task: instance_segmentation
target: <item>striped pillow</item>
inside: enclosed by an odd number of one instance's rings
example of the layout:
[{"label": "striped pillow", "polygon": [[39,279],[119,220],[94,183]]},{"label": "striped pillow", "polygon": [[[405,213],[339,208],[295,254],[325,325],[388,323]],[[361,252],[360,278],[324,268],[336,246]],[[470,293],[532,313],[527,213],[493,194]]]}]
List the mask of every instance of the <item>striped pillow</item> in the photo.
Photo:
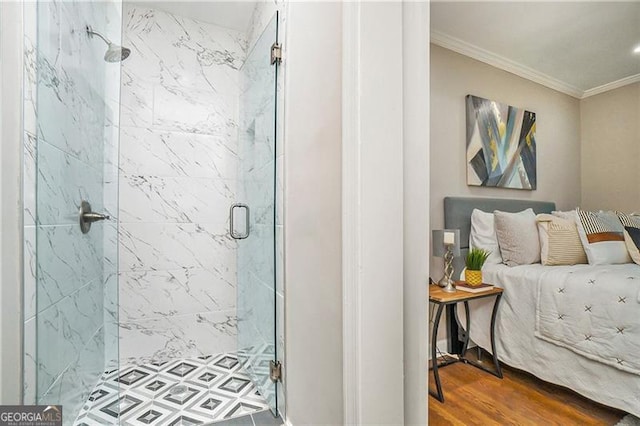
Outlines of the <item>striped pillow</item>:
[{"label": "striped pillow", "polygon": [[624,232],[625,244],[631,258],[636,264],[640,264],[640,216],[634,215],[630,215],[616,211],[616,213],[621,223],[624,227]]},{"label": "striped pillow", "polygon": [[582,244],[587,256],[589,264],[597,265],[630,263],[631,259],[627,250],[624,237],[624,228],[615,213],[602,211],[596,212],[582,210],[578,207],[576,210],[576,223]]},{"label": "striped pillow", "polygon": [[575,221],[549,214],[539,214],[536,218],[539,232],[541,248],[541,261],[543,265],[564,265],[587,264],[587,258],[579,236]]}]

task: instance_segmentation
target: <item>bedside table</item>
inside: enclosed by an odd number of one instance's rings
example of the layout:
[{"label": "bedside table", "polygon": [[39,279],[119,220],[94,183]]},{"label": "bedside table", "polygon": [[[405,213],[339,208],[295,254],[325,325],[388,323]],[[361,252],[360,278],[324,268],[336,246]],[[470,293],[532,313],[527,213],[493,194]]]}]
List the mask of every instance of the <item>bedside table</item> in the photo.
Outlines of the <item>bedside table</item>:
[{"label": "bedside table", "polygon": [[[464,362],[502,379],[503,377],[496,350],[494,329],[497,311],[503,293],[503,289],[498,287],[485,291],[477,293],[471,293],[458,290],[452,293],[444,292],[441,287],[434,285],[429,285],[429,302],[438,305],[434,322],[431,346],[431,352],[432,366],[429,370],[433,370],[437,393],[429,390],[429,394],[437,399],[441,402],[444,402],[444,397],[438,371],[439,368],[458,362]],[[476,300],[490,297],[495,297],[491,320],[491,328],[490,332],[493,360],[495,371],[490,370],[476,362],[469,360],[464,357],[469,342],[470,328],[470,314],[468,302],[472,300]],[[444,308],[452,304],[456,322],[457,322],[463,337],[463,345],[461,355],[456,359],[450,360],[438,365],[436,352],[438,327]],[[463,329],[458,318],[456,307],[460,302],[464,303],[466,318],[466,327]]]}]

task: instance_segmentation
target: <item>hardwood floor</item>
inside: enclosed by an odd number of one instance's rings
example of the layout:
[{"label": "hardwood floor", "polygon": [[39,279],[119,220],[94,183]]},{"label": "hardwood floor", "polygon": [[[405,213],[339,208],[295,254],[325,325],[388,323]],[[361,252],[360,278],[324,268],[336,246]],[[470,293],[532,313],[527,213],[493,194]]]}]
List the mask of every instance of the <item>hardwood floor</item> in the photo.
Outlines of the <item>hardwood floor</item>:
[{"label": "hardwood floor", "polygon": [[[458,363],[439,369],[445,400],[444,404],[429,396],[429,426],[450,425],[602,425],[615,425],[626,413],[593,402],[565,388],[544,382],[527,373],[503,366],[504,379],[501,380],[470,365]],[[429,389],[436,389],[431,371],[429,377]]]}]

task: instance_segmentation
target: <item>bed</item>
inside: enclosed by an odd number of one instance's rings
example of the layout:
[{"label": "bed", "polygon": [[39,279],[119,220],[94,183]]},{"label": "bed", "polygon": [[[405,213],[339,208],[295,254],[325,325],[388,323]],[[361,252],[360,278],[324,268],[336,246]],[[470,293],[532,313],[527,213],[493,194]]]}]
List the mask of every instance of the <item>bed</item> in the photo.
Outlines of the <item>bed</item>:
[{"label": "bed", "polygon": [[[485,281],[495,283],[505,289],[496,323],[496,347],[500,361],[512,367],[526,371],[546,381],[569,388],[596,402],[640,416],[640,266],[632,264],[597,266],[587,265],[563,266],[546,266],[536,264],[511,267],[504,265],[486,265],[483,269]],[[496,210],[515,212],[531,207],[537,213],[548,213],[555,209],[554,203],[520,200],[450,197],[444,199],[445,213],[445,229],[460,229],[463,254],[456,265],[456,274],[462,269],[462,259],[468,248],[471,212],[475,208],[489,212]],[[489,324],[491,315],[491,302],[481,300],[471,304],[471,340],[482,348],[490,352]],[[449,340],[449,351],[457,352],[456,322],[448,318]],[[595,305],[592,311],[601,313],[593,321],[575,320],[565,325],[565,321],[591,315],[590,305]],[[589,281],[611,283],[598,289]],[[605,310],[601,300],[611,300]]]}]

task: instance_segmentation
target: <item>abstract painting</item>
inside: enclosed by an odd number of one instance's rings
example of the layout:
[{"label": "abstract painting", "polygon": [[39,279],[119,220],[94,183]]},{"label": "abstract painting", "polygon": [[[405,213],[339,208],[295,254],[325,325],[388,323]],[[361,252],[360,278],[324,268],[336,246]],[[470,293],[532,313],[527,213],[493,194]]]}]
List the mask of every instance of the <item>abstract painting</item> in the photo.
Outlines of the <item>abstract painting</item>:
[{"label": "abstract painting", "polygon": [[478,186],[535,190],[537,186],[536,155],[536,114],[526,110],[467,94],[466,99],[467,129],[466,135],[467,149],[467,185]]}]

